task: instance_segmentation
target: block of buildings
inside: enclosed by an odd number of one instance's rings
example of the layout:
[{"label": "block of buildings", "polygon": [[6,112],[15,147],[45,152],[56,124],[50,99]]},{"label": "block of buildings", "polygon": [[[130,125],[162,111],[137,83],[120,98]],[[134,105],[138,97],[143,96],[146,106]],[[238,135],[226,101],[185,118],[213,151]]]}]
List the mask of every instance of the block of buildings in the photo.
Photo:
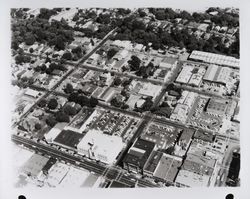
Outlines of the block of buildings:
[{"label": "block of buildings", "polygon": [[159,164],[159,160],[160,161],[163,154],[162,152],[157,151],[153,151],[147,162],[144,167],[143,170],[144,175],[145,175],[153,177],[153,175],[156,169],[158,164]]},{"label": "block of buildings", "polygon": [[49,160],[48,158],[38,154],[33,154],[28,160],[22,167],[21,169],[21,173],[22,173],[33,179],[36,179],[38,175],[42,170],[46,164]]},{"label": "block of buildings", "polygon": [[129,171],[136,173],[143,173],[143,169],[151,154],[155,147],[155,144],[152,142],[144,140],[139,138],[139,139],[136,140],[125,156],[122,162],[123,162],[123,167]]},{"label": "block of buildings", "polygon": [[188,82],[190,79],[192,75],[192,72],[194,67],[190,65],[186,65],[188,66],[184,66],[181,71],[176,80],[176,82],[181,83],[188,83]]},{"label": "block of buildings", "polygon": [[175,179],[178,172],[180,165],[181,167],[182,162],[182,158],[166,154],[163,154],[160,160],[154,173],[154,178],[156,178],[158,180],[165,182],[174,182]]},{"label": "block of buildings", "polygon": [[206,62],[208,63],[221,65],[226,66],[230,66],[230,67],[239,69],[240,66],[239,59],[229,56],[222,55],[213,53],[198,51],[194,50],[189,57],[189,59],[191,59]]},{"label": "block of buildings", "polygon": [[93,129],[89,131],[88,131],[84,137],[77,146],[77,147],[79,154],[85,155],[91,159],[99,160],[100,161],[107,164],[112,164],[115,162],[118,155],[120,153],[124,146],[124,144],[121,137],[110,135],[104,134],[100,131]]}]

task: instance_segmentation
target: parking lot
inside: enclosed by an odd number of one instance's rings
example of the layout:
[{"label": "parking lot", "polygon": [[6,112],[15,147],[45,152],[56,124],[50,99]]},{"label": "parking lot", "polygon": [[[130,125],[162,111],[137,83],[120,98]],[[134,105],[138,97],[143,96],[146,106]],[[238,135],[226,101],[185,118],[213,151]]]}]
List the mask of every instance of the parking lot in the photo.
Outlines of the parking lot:
[{"label": "parking lot", "polygon": [[222,122],[220,117],[219,119],[219,117],[208,113],[204,111],[205,107],[206,104],[208,99],[204,97],[199,96],[196,100],[190,112],[188,120],[188,124],[190,124],[194,126],[200,127],[207,130],[218,130]]}]

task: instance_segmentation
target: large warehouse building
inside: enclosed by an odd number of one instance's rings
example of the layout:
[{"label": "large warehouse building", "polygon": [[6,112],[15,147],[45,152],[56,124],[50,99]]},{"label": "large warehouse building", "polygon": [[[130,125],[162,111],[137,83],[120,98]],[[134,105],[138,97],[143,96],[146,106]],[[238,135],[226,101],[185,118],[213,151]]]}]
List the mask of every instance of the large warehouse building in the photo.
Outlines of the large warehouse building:
[{"label": "large warehouse building", "polygon": [[224,66],[228,66],[230,67],[239,69],[240,65],[239,59],[234,58],[234,57],[217,54],[213,53],[198,51],[194,50],[189,57],[189,59],[202,61],[207,63],[216,64]]},{"label": "large warehouse building", "polygon": [[98,160],[104,163],[109,164],[113,164],[115,161],[118,155],[123,148],[124,144],[121,137],[104,134],[100,131],[94,129],[89,131],[86,134],[77,146],[77,147],[79,154],[85,155],[86,156],[92,159]]}]

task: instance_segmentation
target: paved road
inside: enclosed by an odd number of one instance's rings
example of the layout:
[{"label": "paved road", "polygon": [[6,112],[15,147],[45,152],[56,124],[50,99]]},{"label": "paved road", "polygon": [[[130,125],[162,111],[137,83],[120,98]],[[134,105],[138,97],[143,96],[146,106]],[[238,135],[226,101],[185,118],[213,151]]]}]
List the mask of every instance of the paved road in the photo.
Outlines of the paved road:
[{"label": "paved road", "polygon": [[[72,66],[76,66],[72,69],[71,69],[64,74],[61,78],[51,89],[47,90],[47,92],[35,103],[20,117],[19,121],[15,122],[12,126],[12,128],[15,128],[21,122],[23,118],[25,118],[38,103],[43,99],[50,95],[61,83],[77,69],[80,64],[84,62],[101,46],[105,43],[108,39],[116,30],[117,29],[113,29],[113,30],[109,32],[97,46],[90,52],[81,59],[78,63],[74,63],[70,62],[68,63]],[[32,55],[33,56],[37,57],[38,56]],[[59,62],[58,60],[55,61]]]},{"label": "paved road", "polygon": [[155,185],[146,180],[142,179],[137,179],[132,175],[128,175],[127,177],[126,171],[116,166],[109,167],[109,166],[103,164],[99,164],[95,162],[88,160],[87,159],[80,156],[74,156],[69,154],[65,152],[60,151],[53,147],[39,143],[36,142],[32,140],[17,136],[18,135],[12,135],[12,141],[18,144],[22,144],[27,147],[37,152],[39,152],[56,158],[85,169],[89,171],[91,171],[99,175],[105,175],[106,179],[112,180],[117,179],[119,176],[119,181],[126,184],[130,186],[135,186],[135,184],[138,180],[138,183],[146,185],[150,187],[158,187],[158,185]]}]

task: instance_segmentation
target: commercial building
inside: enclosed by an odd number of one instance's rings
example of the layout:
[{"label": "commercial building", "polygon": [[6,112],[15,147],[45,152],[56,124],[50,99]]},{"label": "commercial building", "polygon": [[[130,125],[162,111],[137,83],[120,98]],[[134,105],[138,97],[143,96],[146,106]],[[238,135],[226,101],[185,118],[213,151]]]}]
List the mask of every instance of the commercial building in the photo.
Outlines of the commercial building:
[{"label": "commercial building", "polygon": [[171,120],[179,121],[183,123],[185,123],[187,119],[189,111],[189,107],[187,105],[181,104],[177,104],[177,105],[174,110],[170,117]]},{"label": "commercial building", "polygon": [[68,123],[57,123],[49,132],[44,135],[45,140],[49,143],[53,143],[54,140],[60,133],[67,124]]},{"label": "commercial building", "polygon": [[84,136],[85,135],[80,133],[70,130],[72,129],[63,129],[57,136],[53,141],[54,143],[63,147],[71,149],[73,148],[75,149],[78,144]]},{"label": "commercial building", "polygon": [[67,174],[69,170],[70,167],[67,165],[59,162],[52,166],[52,167],[48,172],[48,176],[46,180],[46,183],[51,187],[55,187],[60,184],[60,183]]},{"label": "commercial building", "polygon": [[29,88],[25,91],[25,95],[35,98],[38,98],[40,96],[40,92]]},{"label": "commercial building", "polygon": [[125,156],[122,162],[123,162],[123,167],[129,171],[136,173],[143,173],[143,169],[151,154],[155,147],[155,144],[152,142],[144,140],[140,138],[136,140],[133,145]]},{"label": "commercial building", "polygon": [[204,187],[208,186],[209,180],[210,180],[210,176],[205,175],[201,175],[191,171],[185,170],[180,170],[176,178],[176,184],[180,185],[178,186],[193,187]]},{"label": "commercial building", "polygon": [[89,171],[80,169],[74,167],[72,165],[66,175],[60,183],[59,186],[61,188],[76,188],[81,187],[81,186],[85,181],[87,178],[89,174]]},{"label": "commercial building", "polygon": [[220,83],[224,85],[226,85],[228,83],[230,75],[232,71],[230,68],[226,67],[222,67],[220,71],[218,71],[218,75],[216,79],[215,78],[215,82]]},{"label": "commercial building", "polygon": [[200,83],[201,85],[203,75],[205,74],[206,70],[205,68],[201,67],[200,67],[197,72],[198,73],[193,73],[188,83],[189,85],[193,85],[194,86],[199,87]]},{"label": "commercial building", "polygon": [[156,169],[159,162],[160,161],[163,154],[162,152],[157,151],[153,151],[147,162],[144,167],[143,172],[145,175],[153,177],[153,175]]},{"label": "commercial building", "polygon": [[48,158],[38,154],[33,154],[28,160],[22,167],[21,169],[21,173],[22,173],[33,179],[36,179],[38,175],[42,170],[46,164],[49,160]]},{"label": "commercial building", "polygon": [[169,155],[167,154],[163,154],[156,169],[154,173],[154,178],[155,178],[161,181],[166,182],[164,181],[170,182],[174,182],[175,179],[178,172],[180,165],[181,167],[182,162],[182,158],[174,156]]},{"label": "commercial building", "polygon": [[79,154],[80,154],[84,155],[92,159],[98,160],[104,163],[108,164],[112,164],[115,162],[118,155],[120,153],[124,146],[124,144],[121,137],[110,135],[104,134],[100,131],[93,129],[88,131],[84,137],[77,146],[77,147]]},{"label": "commercial building", "polygon": [[184,129],[186,130],[183,130],[179,139],[175,146],[175,149],[174,154],[179,156],[181,157],[186,154],[186,152],[191,142],[192,137],[194,133],[194,130],[188,129]]},{"label": "commercial building", "polygon": [[176,80],[176,82],[181,83],[188,83],[192,75],[192,70],[193,72],[194,67],[190,65],[187,65],[183,67],[181,71]]},{"label": "commercial building", "polygon": [[173,146],[177,139],[179,132],[179,130],[172,126],[159,124],[160,123],[152,123],[148,128],[145,133],[141,136],[142,139],[155,143],[156,148],[159,149],[165,149],[171,146]]},{"label": "commercial building", "polygon": [[162,88],[161,86],[152,84],[153,83],[144,83],[142,88],[139,90],[139,94],[149,96],[151,96],[153,99],[154,100],[157,95],[158,95]]},{"label": "commercial building", "polygon": [[131,50],[133,47],[132,43],[130,42],[132,41],[126,41],[116,40],[112,42],[110,46],[114,46],[122,48],[129,50]]},{"label": "commercial building", "polygon": [[224,66],[228,66],[230,67],[239,69],[240,65],[239,59],[234,58],[234,57],[222,55],[217,54],[213,53],[198,51],[194,50],[189,57],[189,59],[197,60],[202,61],[207,63],[216,64]]},{"label": "commercial building", "polygon": [[218,115],[224,115],[226,112],[228,104],[229,103],[228,100],[216,98],[210,98],[208,101],[208,103],[206,109],[207,112],[210,113]]},{"label": "commercial building", "polygon": [[117,53],[114,55],[113,59],[119,61],[123,59],[128,55],[129,51],[125,50],[127,49],[123,49],[121,50]]},{"label": "commercial building", "polygon": [[194,103],[195,99],[196,99],[198,94],[193,92],[189,92],[184,101],[183,104],[189,107],[190,109]]},{"label": "commercial building", "polygon": [[212,82],[215,80],[215,76],[217,75],[217,70],[218,72],[219,66],[217,65],[209,65],[209,66],[203,78],[204,80]]},{"label": "commercial building", "polygon": [[162,61],[160,63],[159,67],[164,68],[171,68],[176,66],[178,61],[177,60],[177,59],[169,57],[162,59]]}]

